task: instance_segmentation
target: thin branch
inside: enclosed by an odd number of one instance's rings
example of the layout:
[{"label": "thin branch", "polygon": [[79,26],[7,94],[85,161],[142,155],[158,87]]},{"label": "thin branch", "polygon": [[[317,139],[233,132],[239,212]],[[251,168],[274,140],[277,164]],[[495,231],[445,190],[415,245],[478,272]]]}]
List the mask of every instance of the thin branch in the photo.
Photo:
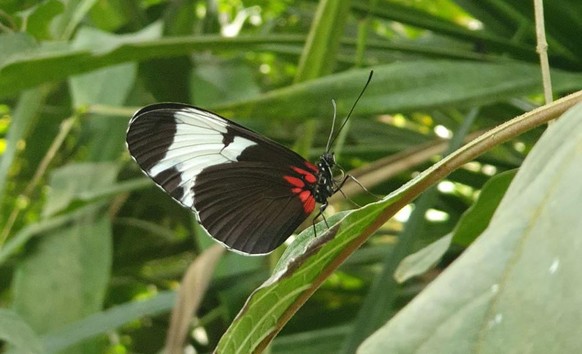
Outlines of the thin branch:
[{"label": "thin branch", "polygon": [[547,52],[548,45],[546,40],[543,7],[543,0],[534,0],[534,5],[536,29],[537,43],[536,52],[539,53],[544,92],[545,102],[547,105],[553,101],[552,92],[552,87],[550,73],[549,62]]}]

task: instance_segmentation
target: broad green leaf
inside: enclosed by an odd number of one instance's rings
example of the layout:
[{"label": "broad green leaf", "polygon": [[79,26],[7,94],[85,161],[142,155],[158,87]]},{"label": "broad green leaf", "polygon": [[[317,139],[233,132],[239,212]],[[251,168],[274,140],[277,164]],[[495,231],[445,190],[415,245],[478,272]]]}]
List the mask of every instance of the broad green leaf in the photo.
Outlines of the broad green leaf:
[{"label": "broad green leaf", "polygon": [[51,174],[50,181],[50,187],[47,199],[43,213],[44,216],[51,216],[64,210],[77,200],[83,200],[84,195],[97,189],[111,188],[112,181],[115,181],[119,169],[119,165],[114,163],[81,163],[79,164],[70,164],[56,170]]},{"label": "broad green leaf", "polygon": [[[296,120],[311,117],[330,116],[329,106],[323,103],[336,99],[337,105],[337,116],[345,116],[351,107],[355,98],[368,77],[370,70],[374,69],[374,76],[359,104],[357,110],[357,114],[383,114],[394,112],[426,110],[453,106],[457,108],[484,105],[540,91],[539,68],[534,65],[519,63],[508,63],[498,64],[456,61],[434,60],[428,61],[421,60],[412,62],[402,62],[343,72],[326,77],[268,92],[254,99],[236,103],[228,103],[215,108],[227,116],[262,118],[275,117],[283,117]],[[556,71],[551,74],[557,91],[576,89],[582,87],[582,74],[572,74]]]},{"label": "broad green leaf", "polygon": [[[197,102],[192,97],[205,91],[204,89],[198,91],[191,83],[192,72],[200,63],[196,58],[201,56],[203,63],[214,57],[205,52],[196,54],[149,60],[140,64],[139,71],[141,81],[157,102]],[[196,0],[184,0],[179,2],[169,2],[162,17],[163,25],[163,35],[167,37],[172,36],[191,35],[194,27],[203,27],[204,19],[200,19],[196,9],[199,4]],[[215,18],[207,7],[206,19]],[[126,18],[131,17],[131,11],[127,14]],[[209,31],[201,31],[205,34]]]},{"label": "broad green leaf", "polygon": [[120,327],[131,322],[147,316],[154,316],[163,313],[169,312],[175,303],[176,293],[168,291],[160,293],[151,299],[134,301],[113,307],[104,311],[91,315],[80,320],[69,324],[59,329],[46,334],[41,339],[48,353],[59,352],[83,341],[115,330]]},{"label": "broad green leaf", "polygon": [[23,20],[26,24],[27,32],[33,35],[38,40],[49,39],[53,39],[53,33],[51,33],[51,25],[56,17],[63,12],[64,8],[63,2],[58,0],[47,0],[49,1],[44,1],[21,14]]},{"label": "broad green leaf", "polygon": [[308,229],[298,236],[299,240],[293,243],[282,258],[270,278],[250,296],[245,305],[221,339],[216,349],[219,353],[245,353],[263,350],[282,327],[297,310],[334,270],[351,254],[378,228],[401,208],[409,203],[424,190],[448,174],[453,166],[458,167],[474,158],[492,145],[484,143],[494,135],[496,143],[500,143],[533,126],[541,123],[580,100],[580,94],[574,94],[557,101],[553,104],[516,118],[493,130],[449,155],[382,200],[350,212],[323,234],[319,233],[317,238],[313,238],[312,230]]},{"label": "broad green leaf", "polygon": [[120,64],[97,70],[86,74],[75,76],[69,80],[74,107],[78,107],[90,104],[101,104],[115,106],[121,106],[124,102],[128,94],[134,83],[136,72],[136,66],[133,64]]},{"label": "broad green leaf", "polygon": [[[81,209],[69,223],[47,230],[35,243],[32,252],[27,253],[19,263],[15,273],[12,290],[14,295],[13,307],[39,334],[56,330],[69,323],[84,317],[101,309],[109,279],[112,254],[111,247],[111,224],[108,216],[105,212],[104,202],[91,204],[86,208]],[[70,164],[55,171],[52,175],[49,194],[45,206],[45,213],[49,214],[61,211],[71,203],[79,193],[95,187],[108,186],[115,181],[118,169],[116,164],[86,164]],[[94,343],[83,348],[79,347],[74,350],[90,353],[97,348]]]},{"label": "broad green leaf", "polygon": [[[112,197],[122,193],[124,193],[146,188],[152,186],[152,181],[147,178],[136,178],[131,180],[127,180],[106,186],[96,186],[87,190],[80,191],[75,194],[74,198],[80,201],[91,201],[100,198]],[[104,163],[99,163],[96,165],[100,165]]]},{"label": "broad green leaf", "polygon": [[435,241],[429,245],[416,252],[405,257],[400,263],[394,274],[394,276],[397,282],[402,283],[413,277],[424,273],[435,265],[442,257],[448,249],[450,245],[452,237],[452,233]]},{"label": "broad green leaf", "polygon": [[457,224],[453,233],[453,242],[460,245],[467,246],[481,234],[487,227],[493,215],[511,182],[516,174],[517,170],[513,170],[503,172],[491,178],[483,187],[476,202],[465,212]]},{"label": "broad green leaf", "polygon": [[[438,197],[438,191],[435,186],[424,191],[422,195],[414,202],[414,208],[398,237],[398,241],[394,247],[394,251],[385,255],[381,263],[381,269],[374,279],[353,323],[354,331],[345,339],[341,354],[352,354],[360,344],[364,340],[385,322],[395,310],[394,304],[400,289],[394,274],[401,262],[406,256],[415,251],[415,244],[421,240],[421,236],[427,232],[423,231],[430,227],[426,216],[427,211],[437,203]],[[472,109],[464,118],[448,145],[445,155],[449,155],[463,146],[463,141],[476,119],[478,110]]]},{"label": "broad green leaf", "polygon": [[133,21],[136,21],[138,16],[135,16],[134,6],[137,6],[137,4],[132,4],[133,6],[126,6],[127,3],[122,0],[115,0],[111,1],[98,1],[95,6],[92,7],[90,12],[88,15],[92,24],[96,27],[110,32],[114,32],[123,26]]},{"label": "broad green leaf", "polygon": [[[21,90],[46,82],[65,79],[72,75],[84,73],[108,66],[124,63],[159,58],[166,58],[190,54],[194,51],[199,50],[258,50],[268,45],[298,44],[303,42],[304,36],[259,36],[231,38],[224,38],[219,36],[181,37],[172,37],[155,40],[147,37],[153,32],[159,31],[159,26],[155,24],[137,33],[115,36],[118,40],[107,43],[89,44],[82,47],[70,45],[66,43],[47,43],[36,49],[7,56],[0,61],[0,98],[13,96]],[[77,36],[82,35],[83,31],[92,30],[87,28],[81,28]]]},{"label": "broad green leaf", "polygon": [[29,53],[34,51],[37,47],[34,37],[26,33],[2,33],[0,36],[0,49],[3,55],[0,58],[0,67],[4,65],[8,60],[10,58],[18,57],[20,56],[24,57],[25,53]]},{"label": "broad green leaf", "polygon": [[[55,217],[49,218],[27,226],[20,230],[9,239],[5,246],[0,249],[0,265],[6,262],[7,259],[14,254],[33,237],[38,236],[58,228],[74,221],[78,219],[80,215],[81,215],[87,212],[84,208],[80,208],[79,210]],[[89,208],[92,207],[90,204]]]},{"label": "broad green leaf", "polygon": [[[289,247],[275,268],[271,277],[249,297],[245,306],[223,336],[216,349],[217,353],[251,353],[255,351],[278,332],[278,327],[288,311],[302,294],[311,287],[311,283],[325,274],[326,268],[336,260],[339,254],[345,250],[357,235],[365,231],[368,226],[383,210],[388,205],[398,199],[398,194],[384,201],[369,205],[360,209],[347,214],[340,222],[325,232],[325,225],[318,224],[318,236],[314,238],[313,229],[309,228],[297,236],[297,240]],[[343,215],[335,215],[327,221],[331,224]]]},{"label": "broad green leaf", "polygon": [[[146,30],[133,34],[116,36],[117,40],[111,44],[80,48],[70,46],[58,47],[45,45],[38,49],[24,54],[8,56],[0,66],[0,97],[11,96],[21,90],[47,81],[62,80],[71,75],[87,72],[103,67],[127,62],[187,55],[196,50],[225,51],[249,50],[260,51],[270,45],[283,46],[291,44],[296,45],[303,43],[304,36],[261,36],[226,38],[209,36],[197,37],[172,37],[155,40],[141,38],[140,33],[150,33]],[[390,103],[388,107],[402,107],[408,109],[434,107],[434,102],[424,103],[422,94],[428,93],[430,97],[440,93],[439,105],[447,96],[450,104],[463,102],[469,107],[474,101],[465,102],[465,96],[483,94],[491,102],[501,99],[507,99],[506,94],[517,95],[539,91],[539,69],[536,65],[506,62],[496,64],[488,63],[453,61],[436,61],[427,67],[430,62],[420,60],[395,64],[391,73],[397,81],[392,82],[388,76],[378,81],[376,91],[380,92],[382,86],[386,90],[382,101],[391,101],[384,98],[394,94],[398,101]],[[309,100],[301,102],[309,106],[323,106],[319,100],[322,92],[330,93],[330,97],[323,97],[328,102],[331,97],[338,98],[339,90],[343,88],[343,97],[349,98],[351,103],[368,74],[359,74],[354,82],[353,77],[339,76],[337,84],[331,85],[334,79],[329,79],[325,85],[318,85],[309,93]],[[572,90],[580,87],[580,74],[556,71],[552,76],[555,90],[560,91]],[[413,91],[416,95],[414,103],[400,102],[401,96],[412,93],[398,91],[399,86]],[[459,99],[447,92],[448,86],[454,83],[462,90],[455,93],[461,93]],[[458,62],[460,66],[458,72],[450,72]],[[375,108],[374,113],[386,113],[394,108],[379,111]],[[443,72],[435,71],[443,62]],[[429,88],[422,85],[426,82],[430,82]],[[375,79],[368,92],[374,87]],[[343,81],[349,77],[353,81]],[[470,90],[465,95],[463,89]],[[314,97],[318,97],[318,101],[313,101]],[[477,85],[481,81],[485,85]]]},{"label": "broad green leaf", "polygon": [[[55,194],[54,189],[49,190],[49,201],[54,195],[53,204],[47,204],[47,208],[52,208],[47,213],[61,211],[76,202],[90,202],[102,198],[110,198],[121,193],[129,192],[138,189],[142,189],[151,186],[151,180],[143,178],[121,182],[112,185],[102,186],[97,182],[86,185],[87,189],[81,188],[74,190],[68,188],[70,181],[69,177],[63,177],[64,186],[58,191],[63,194]],[[12,255],[16,252],[33,237],[44,233],[76,220],[80,214],[84,213],[87,206],[77,209],[73,212],[51,217],[25,227],[13,235],[0,250],[0,266]],[[144,221],[132,220],[131,224],[134,226],[138,223],[149,232],[155,233],[168,237],[172,237],[173,233],[166,228],[153,224]],[[93,170],[94,174],[83,176],[83,167],[72,169],[73,175],[92,181],[90,177],[98,176],[94,173],[101,173],[101,177],[107,174],[107,165],[97,164],[97,170]],[[78,167],[82,165],[73,165]]]},{"label": "broad green leaf", "polygon": [[463,215],[452,233],[441,238],[422,249],[406,257],[400,264],[394,275],[398,282],[402,283],[413,277],[424,273],[433,267],[442,257],[446,252],[452,242],[460,243],[467,246],[486,229],[492,216],[514,176],[517,171],[513,170],[500,173],[493,177],[483,186],[478,199]]},{"label": "broad green leaf", "polygon": [[213,59],[201,58],[197,62],[192,75],[194,88],[192,92],[191,102],[202,107],[208,107],[215,106],[225,101],[240,100],[250,99],[260,93],[254,74],[250,68],[241,60],[232,60],[226,63],[222,62],[217,58]]},{"label": "broad green leaf", "polygon": [[349,334],[352,328],[346,325],[297,333],[277,337],[273,343],[271,350],[272,353],[283,354],[309,354],[336,353],[340,350],[342,339]]},{"label": "broad green leaf", "polygon": [[[122,106],[134,84],[137,73],[137,66],[134,62],[110,66],[70,78],[69,81],[74,107],[78,107],[93,104],[99,104],[109,106]],[[123,120],[116,117],[95,114],[90,117],[84,127],[88,142],[86,147],[89,155],[88,159],[94,161],[110,161],[116,158],[124,148],[124,141],[127,124],[127,120]],[[92,29],[84,29],[78,32],[72,45],[77,48],[97,47],[104,48],[115,46],[119,40],[117,36]],[[141,40],[158,38],[160,34],[160,26],[153,26],[134,35]]]},{"label": "broad green leaf", "polygon": [[0,309],[0,339],[5,343],[11,345],[8,347],[4,347],[4,349],[10,348],[12,353],[40,354],[43,353],[43,348],[40,339],[29,325],[16,313],[12,311],[4,309]]},{"label": "broad green leaf", "polygon": [[[109,277],[111,262],[111,225],[108,217],[103,211],[103,205],[93,205],[70,224],[46,233],[38,240],[32,252],[23,257],[16,270],[13,283],[13,307],[31,326],[38,333],[45,333],[59,329],[66,325],[101,309]],[[80,352],[81,348],[77,348],[76,352]]]},{"label": "broad green leaf", "polygon": [[575,353],[582,347],[582,340],[578,334],[578,325],[582,316],[582,299],[579,295],[582,283],[581,262],[582,240],[579,236],[582,229],[582,218],[577,214],[582,188],[579,179],[582,162],[582,105],[578,105],[566,113],[555,123],[550,126],[526,159],[505,195],[487,229],[445,272],[389,322],[361,345],[358,353],[498,353],[502,352],[523,353]]}]

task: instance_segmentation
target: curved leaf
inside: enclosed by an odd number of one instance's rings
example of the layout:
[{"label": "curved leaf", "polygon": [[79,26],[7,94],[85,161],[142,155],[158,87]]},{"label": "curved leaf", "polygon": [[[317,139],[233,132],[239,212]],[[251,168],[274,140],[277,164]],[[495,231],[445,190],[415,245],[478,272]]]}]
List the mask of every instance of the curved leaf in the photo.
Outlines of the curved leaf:
[{"label": "curved leaf", "polygon": [[74,345],[107,332],[115,330],[123,325],[139,319],[145,316],[153,316],[170,311],[176,300],[176,293],[172,291],[165,291],[158,294],[154,297],[144,300],[138,300],[125,303],[95,314],[86,317],[47,334],[42,337],[42,340],[47,352],[51,353],[55,352],[59,352]]},{"label": "curved leaf", "polygon": [[549,118],[541,112],[559,113],[572,102],[579,102],[582,98],[579,93],[557,101],[551,105],[519,117],[491,131],[445,158],[382,200],[349,213],[322,235],[316,238],[312,237],[311,230],[307,230],[299,236],[300,240],[289,247],[287,254],[282,257],[272,276],[250,296],[242,310],[221,339],[216,349],[217,353],[249,353],[262,351],[296,311],[337,267],[352,253],[365,242],[370,235],[401,208],[407,204],[427,188],[451,172],[453,168],[467,162],[493,146],[487,142],[493,136],[496,143],[500,143],[519,133],[523,129],[531,128]]},{"label": "curved leaf", "polygon": [[11,345],[12,352],[34,354],[39,353],[43,353],[42,345],[38,337],[31,327],[15,312],[3,309],[0,309],[0,339]]},{"label": "curved leaf", "polygon": [[[331,117],[331,107],[325,103],[335,99],[337,103],[337,116],[345,116],[369,74],[370,70],[374,69],[374,76],[359,104],[356,113],[361,115],[426,110],[454,105],[456,108],[487,104],[540,91],[541,87],[538,66],[520,63],[505,63],[501,64],[440,60],[421,60],[413,62],[402,62],[348,71],[271,91],[251,100],[227,104],[214,108],[227,116],[262,118],[273,117],[284,117],[288,119],[299,119],[307,117],[326,116]],[[582,88],[582,75],[556,71],[551,74],[557,91]]]},{"label": "curved leaf", "polygon": [[462,215],[453,232],[453,237],[452,242],[462,245],[467,246],[487,228],[491,219],[501,200],[518,170],[509,170],[496,175],[489,180],[483,187],[476,202]]},{"label": "curved leaf", "polygon": [[578,105],[550,127],[524,162],[486,230],[465,253],[434,282],[386,325],[369,338],[360,348],[359,353],[497,353],[501,352],[524,353],[574,353],[582,347],[582,338],[577,334],[582,316],[582,298],[578,295],[582,290],[581,258],[582,242],[580,235],[582,224],[578,208],[582,189],[579,181],[582,163],[582,105]]}]

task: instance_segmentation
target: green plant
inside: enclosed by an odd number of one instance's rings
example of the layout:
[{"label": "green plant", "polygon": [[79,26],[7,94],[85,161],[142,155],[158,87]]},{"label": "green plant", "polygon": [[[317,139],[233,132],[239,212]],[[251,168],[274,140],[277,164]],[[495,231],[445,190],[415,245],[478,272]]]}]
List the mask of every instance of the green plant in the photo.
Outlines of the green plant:
[{"label": "green plant", "polygon": [[[247,352],[263,350],[283,328],[270,347],[273,353],[377,352],[518,352],[531,343],[534,352],[570,352],[581,345],[573,332],[580,311],[575,294],[579,290],[576,204],[579,199],[577,145],[580,141],[579,108],[571,110],[540,139],[545,124],[581,100],[579,92],[507,123],[460,150],[465,142],[543,103],[531,1],[334,1],[260,2],[50,0],[39,2],[5,1],[0,12],[0,80],[2,156],[0,163],[0,288],[0,333],[5,349],[22,352],[155,352],[163,348],[176,288],[189,263],[208,276],[199,286],[182,288],[201,303],[183,306],[198,309],[189,341],[198,351]],[[123,143],[128,119],[138,106],[161,101],[190,102],[232,118],[315,159],[322,151],[332,122],[331,98],[337,101],[338,117],[344,117],[372,68],[375,76],[336,147],[339,163],[376,194],[390,196],[378,201],[353,184],[344,189],[351,201],[335,196],[329,222],[339,222],[326,233],[322,224],[315,240],[309,227],[287,248],[262,259],[210,251],[211,240],[197,227],[192,214],[178,206],[141,175],[128,156]],[[582,28],[576,16],[582,9],[576,0],[545,4],[546,25],[554,95],[563,95],[581,89],[582,48],[576,39]],[[187,333],[189,313],[169,331]],[[385,221],[412,202],[413,214]],[[268,278],[268,282],[255,291],[238,317],[248,295]]]}]

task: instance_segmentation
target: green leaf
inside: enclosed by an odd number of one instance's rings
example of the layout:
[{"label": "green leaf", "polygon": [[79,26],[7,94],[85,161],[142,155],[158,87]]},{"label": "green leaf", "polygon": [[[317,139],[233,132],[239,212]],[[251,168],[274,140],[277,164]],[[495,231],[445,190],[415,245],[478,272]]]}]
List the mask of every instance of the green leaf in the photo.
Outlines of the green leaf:
[{"label": "green leaf", "polygon": [[22,57],[24,60],[25,53],[33,51],[37,46],[34,37],[26,33],[2,33],[0,36],[0,49],[3,54],[0,58],[0,66],[2,66],[7,62],[9,58],[15,58]]},{"label": "green leaf", "polygon": [[[28,324],[16,313],[12,311],[4,309],[0,309],[0,339],[6,343],[10,344],[11,352],[34,354],[38,353],[39,354],[44,353],[41,342],[36,334]],[[4,349],[8,349],[5,346]]]},{"label": "green leaf", "polygon": [[47,232],[35,244],[34,251],[25,256],[19,263],[14,277],[13,292],[14,299],[13,308],[39,333],[46,333],[101,309],[109,276],[111,261],[111,226],[108,217],[101,211],[102,206],[94,205],[76,218],[72,224]]},{"label": "green leaf", "polygon": [[133,86],[136,75],[136,68],[135,64],[120,64],[97,70],[86,74],[75,76],[69,80],[74,107],[78,107],[90,104],[101,104],[115,106],[121,106],[124,102],[130,90]]},{"label": "green leaf", "polygon": [[69,207],[74,201],[78,200],[82,201],[88,192],[93,192],[97,189],[111,188],[111,184],[116,178],[119,169],[119,165],[114,163],[80,163],[78,164],[70,164],[53,171],[50,178],[50,188],[43,213],[45,217],[59,213]]},{"label": "green leaf", "polygon": [[151,187],[153,182],[148,178],[136,178],[131,180],[127,180],[106,186],[96,186],[93,188],[75,193],[74,199],[87,202],[101,198],[113,197],[119,195],[120,193],[124,193],[146,188]]},{"label": "green leaf", "polygon": [[56,16],[62,13],[64,9],[64,5],[62,1],[56,0],[49,0],[41,3],[26,11],[27,12],[24,16],[28,33],[32,34],[38,40],[53,38],[53,33],[51,33],[51,25]]},{"label": "green leaf", "polygon": [[440,238],[429,245],[414,253],[409,255],[402,260],[395,272],[394,276],[398,283],[402,283],[415,276],[423,274],[437,263],[447,251],[451,242],[452,234],[450,234]]},{"label": "green leaf", "polygon": [[283,354],[310,354],[333,353],[337,353],[340,349],[343,338],[353,329],[349,326],[336,326],[338,327],[328,328],[291,334],[278,337],[273,343],[272,348],[272,353]]},{"label": "green leaf", "polygon": [[325,233],[316,238],[311,237],[312,230],[305,230],[299,237],[299,241],[292,244],[275,269],[272,277],[253,293],[220,341],[217,348],[218,352],[244,353],[263,350],[266,346],[296,311],[348,255],[352,254],[379,227],[398,211],[439,179],[451,172],[452,166],[460,166],[474,158],[487,147],[491,148],[488,138],[494,136],[496,143],[504,142],[512,136],[548,119],[565,107],[569,107],[574,102],[579,102],[580,94],[574,94],[557,101],[551,105],[516,118],[495,129],[457,150],[426,170],[382,200],[353,211],[349,213]]},{"label": "green leaf", "polygon": [[[56,217],[52,217],[38,222],[37,223],[28,225],[14,234],[0,250],[0,265],[6,262],[7,259],[15,253],[32,238],[48,232],[79,219],[78,217],[87,212],[83,207],[73,212],[64,214]],[[84,207],[89,209],[93,206],[91,205]]]},{"label": "green leaf", "polygon": [[[10,96],[25,88],[45,82],[64,79],[71,75],[91,71],[102,67],[126,62],[185,55],[197,50],[226,51],[260,51],[270,44],[280,46],[303,43],[304,36],[261,36],[226,38],[209,36],[197,37],[175,37],[152,40],[148,34],[160,30],[152,26],[134,34],[114,36],[118,39],[111,43],[100,43],[81,47],[46,45],[25,55],[13,55],[6,58],[0,66],[0,97]],[[453,84],[457,87],[456,92],[461,95],[454,103],[464,103],[463,99],[466,95],[462,89],[467,87],[474,96],[477,91],[484,94],[496,91],[494,97],[488,96],[489,102],[506,98],[507,93],[515,96],[540,90],[539,66],[521,63],[505,62],[496,64],[488,63],[453,61],[428,61],[418,60],[394,64],[390,75],[394,75],[396,82],[391,82],[387,76],[376,89],[377,96],[384,84],[388,94],[393,92],[398,100],[411,92],[400,92],[396,90],[400,85],[417,95],[414,104],[395,102],[387,107],[398,107],[402,105],[406,110],[414,109],[419,102],[422,109],[427,106],[418,95],[429,91],[429,97],[439,94],[453,100],[454,96],[446,91],[447,86]],[[329,92],[331,97],[337,98],[341,88],[350,90],[342,95],[351,99],[358,93],[370,70],[366,68],[365,73],[357,75],[357,80],[351,82],[342,80],[347,76],[339,76],[340,81],[335,85],[331,85],[332,91],[321,91],[324,86],[318,85],[311,93],[308,100],[303,102],[309,106],[313,105],[322,106],[320,101],[313,102],[314,97],[321,99],[321,92]],[[580,74],[555,71],[552,76],[556,91],[570,90],[580,87]],[[375,86],[375,78],[366,94],[365,99]],[[455,76],[455,63],[460,65],[457,73],[467,76]],[[336,76],[332,75],[328,81],[330,85]],[[442,65],[443,73],[434,70]],[[487,86],[492,83],[496,84],[491,89]],[[422,86],[426,82],[430,83],[429,87]],[[470,106],[472,102],[466,102],[465,106]],[[480,81],[487,85],[479,85]],[[518,91],[510,91],[517,87]],[[324,97],[328,102],[330,97]]]},{"label": "green leaf", "polygon": [[493,177],[487,181],[480,192],[478,200],[463,215],[457,225],[454,232],[443,237],[437,240],[420,250],[404,258],[398,267],[394,275],[397,282],[402,283],[413,277],[424,273],[430,269],[439,261],[449,248],[454,236],[459,238],[459,235],[473,235],[471,241],[479,235],[486,227],[489,223],[489,221],[515,174],[516,170],[503,172]]},{"label": "green leaf", "polygon": [[175,302],[176,293],[172,291],[160,293],[151,299],[134,301],[113,307],[105,311],[94,314],[47,334],[42,337],[42,341],[48,353],[59,352],[93,337],[113,331],[122,326],[131,322],[147,316],[153,316],[170,311]]},{"label": "green leaf", "polygon": [[337,54],[349,13],[351,0],[324,0],[319,2],[299,63],[298,71],[295,77],[295,82],[302,82],[328,75],[333,72],[334,67],[337,60]]},{"label": "green leaf", "polygon": [[[194,70],[193,76],[195,88],[192,93],[191,101],[202,107],[215,106],[224,101],[238,101],[248,99],[259,94],[260,90],[255,81],[254,74],[250,68],[242,61],[238,60],[231,60],[225,63],[221,62],[217,59],[213,60],[206,58],[206,60],[199,60]],[[155,81],[160,82],[159,77]]]},{"label": "green leaf", "polygon": [[18,142],[25,139],[28,132],[35,123],[41,108],[45,101],[48,91],[43,87],[28,90],[19,97],[17,105],[15,109],[10,129],[6,138],[6,148],[3,153],[0,162],[0,199],[4,199],[7,178],[18,151]]},{"label": "green leaf", "polygon": [[[154,24],[138,32],[131,34],[111,36],[117,40],[95,43],[86,43],[82,46],[63,43],[47,43],[37,49],[4,57],[0,62],[0,97],[10,97],[22,90],[46,82],[65,79],[72,75],[88,72],[107,66],[123,63],[158,58],[165,58],[191,54],[194,50],[258,50],[266,45],[271,44],[281,45],[287,43],[295,44],[303,42],[304,36],[276,36],[225,38],[220,36],[180,37],[175,37],[153,40],[152,36],[160,31],[159,24]],[[94,29],[81,28],[76,36],[83,36],[84,31],[98,31]]]},{"label": "green leaf", "polygon": [[[48,209],[47,214],[56,213],[63,210],[76,202],[88,202],[95,201],[102,198],[110,198],[119,194],[145,188],[150,187],[152,183],[150,179],[142,178],[116,183],[112,185],[100,186],[98,181],[92,181],[91,177],[100,176],[106,176],[108,171],[108,167],[114,168],[114,165],[96,164],[96,169],[87,175],[83,175],[84,166],[80,167],[80,171],[74,167],[71,171],[72,175],[59,177],[64,184],[59,190],[60,194],[55,194],[55,189],[49,190],[49,202],[54,195],[54,198],[51,203],[45,204]],[[85,212],[85,208],[93,206],[89,206],[81,207],[73,212],[67,213],[54,217],[50,217],[33,224],[28,225],[14,234],[0,250],[0,266],[12,255],[16,252],[32,238],[38,235],[60,227],[77,219],[79,215]],[[174,233],[165,228],[144,221],[143,223],[149,232],[158,233],[167,237],[173,236]],[[91,181],[85,188],[78,188],[70,181],[72,177]],[[56,173],[63,173],[63,170],[57,170]],[[136,223],[140,223],[140,221],[133,221],[132,225]],[[79,167],[80,165],[71,165]]]},{"label": "green leaf", "polygon": [[389,19],[398,22],[429,30],[432,32],[452,38],[466,41],[470,41],[475,45],[486,45],[488,50],[497,52],[508,53],[515,57],[527,60],[536,60],[535,47],[526,45],[522,42],[514,40],[505,36],[499,36],[491,32],[474,30],[443,19],[438,16],[431,15],[425,11],[398,4],[386,2],[379,6],[371,6],[363,1],[354,2],[354,10],[367,14],[372,13],[376,16],[383,19]]},{"label": "green leaf", "polygon": [[249,297],[244,307],[219,342],[216,351],[227,353],[250,353],[263,347],[280,328],[279,327],[295,304],[312,285],[326,275],[326,269],[337,260],[339,254],[343,252],[378,216],[381,212],[399,198],[398,194],[379,203],[372,204],[347,214],[334,215],[328,219],[328,223],[332,224],[339,219],[340,221],[325,232],[326,227],[322,222],[317,225],[317,237],[314,237],[313,229],[309,228],[297,236],[297,240],[288,248],[273,271],[273,275]]},{"label": "green leaf", "polygon": [[479,197],[475,203],[462,215],[453,232],[453,242],[465,246],[470,245],[487,227],[493,215],[511,182],[518,170],[512,170],[503,172],[493,177],[487,181],[480,192]]},{"label": "green leaf", "polygon": [[55,23],[53,25],[53,36],[57,39],[69,39],[91,8],[98,0],[64,0],[65,5],[64,12],[55,19]]},{"label": "green leaf", "polygon": [[[112,260],[111,241],[111,224],[102,202],[92,204],[80,210],[70,222],[59,226],[53,224],[35,243],[32,252],[27,253],[19,263],[16,270],[12,289],[14,294],[13,308],[39,333],[56,330],[69,323],[84,317],[101,309],[107,288]],[[51,179],[51,189],[45,205],[45,213],[50,214],[65,209],[78,194],[95,187],[108,186],[115,181],[118,169],[116,164],[86,164],[70,164],[55,171]],[[74,352],[90,352],[95,343],[84,348],[76,348]]]},{"label": "green leaf", "polygon": [[[30,129],[34,124],[41,106],[43,105],[47,94],[47,89],[41,87],[26,91],[19,97],[17,106],[14,111],[11,125],[6,137],[6,147],[2,154],[2,158],[0,161],[0,200],[4,200],[6,181],[12,164],[17,154],[17,145],[18,141],[24,140]],[[9,57],[25,58],[27,53],[33,50],[37,47],[33,37],[24,33],[9,33],[7,34],[0,34],[0,50],[3,54],[0,57],[0,67],[2,67]]]},{"label": "green leaf", "polygon": [[[109,106],[122,106],[134,85],[137,73],[137,66],[134,62],[110,66],[70,78],[69,82],[74,106],[76,107],[93,104],[99,104]],[[91,116],[84,128],[89,141],[86,147],[89,155],[89,159],[93,161],[109,161],[117,158],[124,147],[123,143],[125,136],[127,121],[114,117],[96,114]],[[92,29],[80,30],[72,45],[79,48],[85,48],[89,46],[97,46],[104,48],[115,46],[118,42],[118,37],[113,35]],[[141,39],[152,39],[158,37],[160,33],[159,25],[134,35]]]},{"label": "green leaf", "polygon": [[[426,215],[427,211],[436,204],[438,197],[438,191],[435,186],[424,191],[422,195],[414,202],[414,209],[410,215],[404,229],[399,233],[398,240],[393,252],[386,254],[381,264],[381,271],[376,275],[364,300],[357,316],[353,323],[354,329],[350,335],[345,339],[341,354],[349,354],[355,352],[360,343],[378,328],[391,316],[395,308],[394,303],[400,290],[394,275],[401,262],[406,256],[415,251],[415,244],[420,241],[425,229],[430,228]],[[461,125],[457,129],[453,138],[449,142],[445,155],[450,155],[462,146],[464,138],[470,130],[477,116],[477,110],[473,109],[464,117]]]},{"label": "green leaf", "polygon": [[[215,108],[227,116],[248,117],[267,119],[271,117],[284,117],[290,120],[330,116],[330,107],[322,103],[335,99],[337,103],[337,116],[345,116],[368,76],[370,69],[374,69],[374,76],[358,106],[357,113],[362,115],[371,114],[385,114],[389,112],[418,111],[453,106],[457,108],[484,105],[540,91],[539,67],[533,65],[518,63],[506,63],[500,64],[436,60],[427,61],[419,60],[412,62],[403,62],[377,66],[365,69],[352,70],[271,91],[254,99],[236,103],[228,103]],[[551,74],[557,91],[582,88],[582,75],[557,71]]]},{"label": "green leaf", "polygon": [[120,0],[112,0],[108,1],[98,1],[92,8],[89,14],[90,21],[96,27],[110,32],[114,32],[131,21],[139,21],[139,16],[135,15],[134,6],[140,6],[137,4],[132,4],[127,7],[127,2]]},{"label": "green leaf", "polygon": [[582,298],[576,295],[581,292],[582,276],[581,240],[582,220],[578,214],[579,197],[582,193],[582,186],[579,181],[582,163],[582,105],[578,105],[566,113],[547,130],[526,159],[498,208],[489,226],[477,241],[438,278],[395,317],[362,344],[357,353],[467,353],[471,352],[492,353],[507,352],[550,353],[576,353],[582,345],[582,340],[578,334],[578,326],[582,313]]}]

